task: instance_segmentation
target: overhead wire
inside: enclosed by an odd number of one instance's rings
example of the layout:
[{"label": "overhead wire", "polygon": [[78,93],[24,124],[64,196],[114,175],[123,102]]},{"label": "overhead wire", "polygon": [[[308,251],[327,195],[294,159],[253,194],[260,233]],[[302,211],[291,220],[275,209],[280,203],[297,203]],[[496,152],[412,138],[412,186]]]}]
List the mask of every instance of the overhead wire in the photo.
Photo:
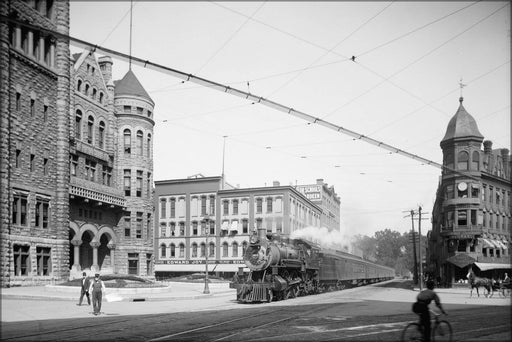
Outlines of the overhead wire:
[{"label": "overhead wire", "polygon": [[115,26],[106,37],[100,44],[101,45],[103,45],[113,33],[124,20],[132,11],[134,7],[138,4],[139,1],[134,1],[130,8],[123,16],[118,22]]}]

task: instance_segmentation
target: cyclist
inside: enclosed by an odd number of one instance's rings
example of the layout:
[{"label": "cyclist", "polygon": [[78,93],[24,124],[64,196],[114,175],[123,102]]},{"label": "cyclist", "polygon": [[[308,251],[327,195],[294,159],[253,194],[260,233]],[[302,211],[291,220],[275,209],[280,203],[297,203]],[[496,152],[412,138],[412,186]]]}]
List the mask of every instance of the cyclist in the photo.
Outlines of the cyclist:
[{"label": "cyclist", "polygon": [[419,293],[417,297],[417,301],[413,305],[413,312],[419,314],[420,318],[420,324],[423,328],[424,341],[429,342],[430,340],[431,329],[431,325],[429,305],[433,299],[436,305],[440,309],[443,314],[447,314],[442,307],[439,297],[434,290],[434,281],[428,280],[426,283],[427,288]]}]

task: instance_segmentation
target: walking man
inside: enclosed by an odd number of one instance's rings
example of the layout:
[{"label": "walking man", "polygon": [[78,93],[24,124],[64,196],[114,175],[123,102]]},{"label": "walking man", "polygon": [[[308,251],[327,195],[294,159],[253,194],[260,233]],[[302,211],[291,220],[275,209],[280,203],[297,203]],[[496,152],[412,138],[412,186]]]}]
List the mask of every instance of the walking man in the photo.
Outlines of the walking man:
[{"label": "walking man", "polygon": [[78,306],[81,306],[84,295],[87,297],[87,300],[89,306],[91,303],[89,291],[90,281],[88,277],[87,276],[86,272],[83,272],[83,277],[81,281],[81,292],[79,300]]},{"label": "walking man", "polygon": [[95,315],[99,315],[101,311],[102,299],[102,291],[106,290],[105,286],[102,280],[100,280],[100,274],[96,272],[94,280],[91,282],[90,286],[89,291],[92,295],[93,307],[94,311],[93,314]]}]

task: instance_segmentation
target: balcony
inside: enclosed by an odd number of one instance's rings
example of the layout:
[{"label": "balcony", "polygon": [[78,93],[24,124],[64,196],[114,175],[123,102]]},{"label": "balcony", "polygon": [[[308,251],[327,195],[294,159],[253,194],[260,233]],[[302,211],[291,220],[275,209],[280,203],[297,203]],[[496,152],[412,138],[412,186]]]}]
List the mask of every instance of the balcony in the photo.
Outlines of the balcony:
[{"label": "balcony", "polygon": [[112,207],[116,206],[122,208],[126,207],[126,200],[122,191],[114,188],[75,177],[71,175],[70,190],[70,194],[71,198],[77,197],[92,201],[96,201],[99,204],[106,204]]},{"label": "balcony", "polygon": [[80,152],[87,155],[91,156],[103,161],[109,162],[110,158],[109,159],[109,154],[103,150],[89,144],[83,142],[79,140],[76,140],[76,151]]}]

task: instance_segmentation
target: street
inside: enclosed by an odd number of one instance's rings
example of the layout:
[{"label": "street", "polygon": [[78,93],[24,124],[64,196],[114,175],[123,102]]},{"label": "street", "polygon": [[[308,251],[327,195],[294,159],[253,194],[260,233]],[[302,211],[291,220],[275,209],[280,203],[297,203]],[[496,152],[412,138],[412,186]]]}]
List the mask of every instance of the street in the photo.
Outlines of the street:
[{"label": "street", "polygon": [[[406,324],[417,319],[410,309],[415,292],[383,287],[366,286],[359,288],[277,302],[257,304],[238,304],[231,294],[210,297],[198,300],[180,300],[169,302],[132,302],[104,303],[103,315],[89,317],[17,321],[7,322],[2,319],[2,341],[66,340],[70,341],[95,340],[200,341],[397,341]],[[501,305],[491,305],[488,298],[470,299],[465,293],[462,302],[453,295],[442,293],[441,299],[448,314],[445,318],[452,324],[455,341],[483,340],[510,341],[510,312],[509,299],[492,299]],[[33,305],[35,312],[57,310],[60,305],[72,306],[69,302],[17,301],[18,306]],[[91,307],[75,307],[77,311],[92,311]],[[14,305],[13,300],[6,300],[1,304]],[[382,297],[382,300],[366,299],[375,297]]]}]

